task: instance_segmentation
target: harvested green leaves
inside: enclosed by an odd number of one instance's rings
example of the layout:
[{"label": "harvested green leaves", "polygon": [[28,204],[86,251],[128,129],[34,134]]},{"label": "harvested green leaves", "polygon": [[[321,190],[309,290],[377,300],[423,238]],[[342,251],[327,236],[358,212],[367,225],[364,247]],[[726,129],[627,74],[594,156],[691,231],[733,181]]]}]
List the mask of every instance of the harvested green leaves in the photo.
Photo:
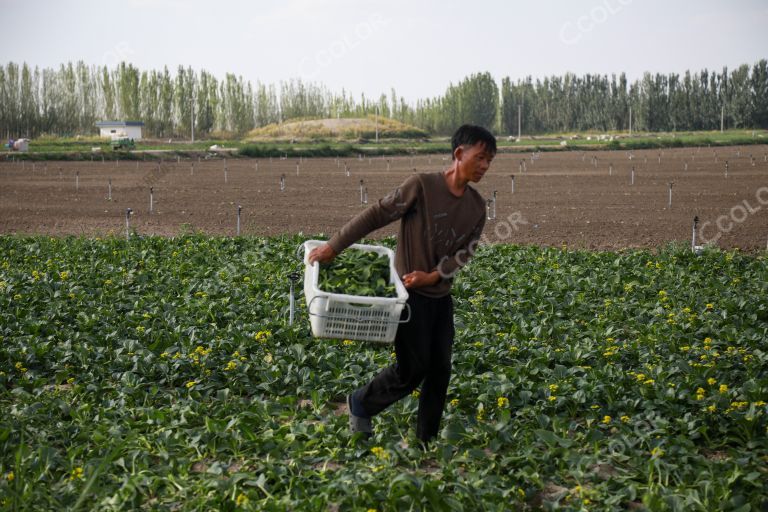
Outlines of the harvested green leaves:
[{"label": "harvested green leaves", "polygon": [[348,249],[327,265],[321,265],[318,284],[321,290],[332,293],[362,296],[395,298],[397,294],[394,284],[390,284],[390,266],[388,257],[375,252],[365,251],[357,249]]}]

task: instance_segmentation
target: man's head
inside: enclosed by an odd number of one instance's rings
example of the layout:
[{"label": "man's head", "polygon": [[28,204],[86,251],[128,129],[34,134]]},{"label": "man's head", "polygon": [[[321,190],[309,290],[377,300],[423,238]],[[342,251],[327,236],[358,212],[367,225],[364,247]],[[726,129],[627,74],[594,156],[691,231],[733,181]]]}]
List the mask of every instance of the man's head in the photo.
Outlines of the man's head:
[{"label": "man's head", "polygon": [[456,150],[461,147],[469,148],[479,144],[483,146],[485,151],[492,157],[497,153],[496,139],[488,130],[480,126],[466,124],[459,127],[454,134],[452,138],[452,160],[457,158]]},{"label": "man's head", "polygon": [[463,125],[457,130],[452,139],[452,156],[458,176],[466,182],[476,183],[480,181],[489,168],[497,150],[495,137],[487,130],[479,126],[469,125]]}]

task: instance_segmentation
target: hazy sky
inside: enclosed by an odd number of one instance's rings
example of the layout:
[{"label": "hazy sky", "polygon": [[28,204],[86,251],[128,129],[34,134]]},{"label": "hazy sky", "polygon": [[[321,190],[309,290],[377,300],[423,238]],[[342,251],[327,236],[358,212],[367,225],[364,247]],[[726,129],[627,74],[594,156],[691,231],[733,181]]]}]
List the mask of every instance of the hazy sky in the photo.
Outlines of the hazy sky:
[{"label": "hazy sky", "polygon": [[610,74],[625,71],[632,80],[646,71],[671,72],[729,67],[768,58],[768,0],[508,0],[444,1],[286,0],[281,1],[81,0],[26,0],[19,2],[0,0],[2,25],[0,32],[0,62],[26,62],[32,66],[53,67],[69,61],[112,66],[125,59],[143,70],[169,68],[173,73],[179,65],[208,70],[221,79],[228,71],[254,82],[275,83],[295,77],[324,84],[331,90],[376,96],[393,88],[409,101],[442,94],[450,82],[456,82],[471,73],[489,71],[498,81],[507,76],[514,80],[530,75],[535,78],[568,72]]}]

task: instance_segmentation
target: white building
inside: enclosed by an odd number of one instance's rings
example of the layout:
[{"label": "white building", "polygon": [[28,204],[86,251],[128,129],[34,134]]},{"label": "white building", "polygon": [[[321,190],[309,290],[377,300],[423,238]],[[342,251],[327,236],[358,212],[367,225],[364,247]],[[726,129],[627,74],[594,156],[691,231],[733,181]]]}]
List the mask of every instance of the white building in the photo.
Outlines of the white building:
[{"label": "white building", "polygon": [[126,137],[137,141],[142,139],[142,128],[145,124],[140,121],[101,121],[96,123],[96,125],[100,130],[100,137],[103,137],[113,139]]}]

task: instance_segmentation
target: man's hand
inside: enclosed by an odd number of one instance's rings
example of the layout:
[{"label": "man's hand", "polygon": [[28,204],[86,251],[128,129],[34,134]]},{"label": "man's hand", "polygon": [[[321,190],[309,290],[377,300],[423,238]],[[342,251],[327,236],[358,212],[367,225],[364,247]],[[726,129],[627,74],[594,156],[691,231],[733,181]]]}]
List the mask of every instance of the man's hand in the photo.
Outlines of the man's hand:
[{"label": "man's hand", "polygon": [[438,271],[429,272],[429,273],[422,271],[415,271],[408,274],[405,274],[402,279],[404,285],[406,289],[413,289],[420,288],[437,284],[440,279],[440,275]]},{"label": "man's hand", "polygon": [[313,264],[315,262],[323,263],[327,263],[333,260],[337,255],[337,254],[331,247],[328,243],[326,243],[317,247],[310,252],[308,258],[310,264]]}]

